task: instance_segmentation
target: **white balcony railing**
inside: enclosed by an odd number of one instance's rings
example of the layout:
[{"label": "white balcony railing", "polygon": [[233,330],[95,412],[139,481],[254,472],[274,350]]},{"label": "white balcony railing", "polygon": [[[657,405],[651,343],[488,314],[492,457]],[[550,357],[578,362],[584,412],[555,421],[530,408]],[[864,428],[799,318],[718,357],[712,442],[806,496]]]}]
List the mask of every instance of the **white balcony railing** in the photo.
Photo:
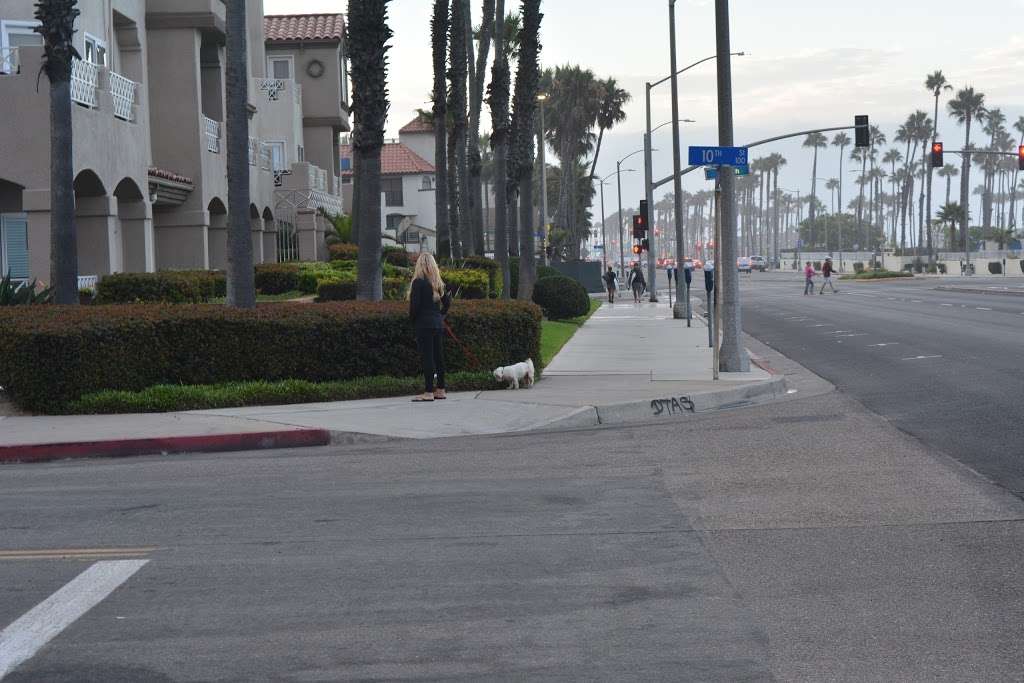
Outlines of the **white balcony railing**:
[{"label": "white balcony railing", "polygon": [[221,150],[221,124],[203,115],[204,128],[207,150],[210,152],[219,154]]},{"label": "white balcony railing", "polygon": [[72,61],[71,90],[71,99],[75,102],[90,108],[94,108],[98,106],[97,92],[99,72],[99,66],[76,58]]},{"label": "white balcony railing", "polygon": [[115,72],[110,71],[109,75],[110,89],[115,117],[130,122],[135,121],[135,106],[138,87],[137,83]]},{"label": "white balcony railing", "polygon": [[0,48],[0,75],[15,74],[20,73],[20,65],[18,48]]}]

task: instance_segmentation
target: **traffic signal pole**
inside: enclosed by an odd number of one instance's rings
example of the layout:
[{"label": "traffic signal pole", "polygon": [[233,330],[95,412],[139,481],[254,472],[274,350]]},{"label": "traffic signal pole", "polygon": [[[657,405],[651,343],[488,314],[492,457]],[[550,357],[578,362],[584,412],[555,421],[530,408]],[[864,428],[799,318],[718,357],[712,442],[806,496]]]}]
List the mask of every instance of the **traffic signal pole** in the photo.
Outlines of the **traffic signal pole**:
[{"label": "traffic signal pole", "polygon": [[647,228],[649,249],[648,254],[648,280],[650,288],[649,302],[658,303],[656,275],[657,276],[655,257],[657,253],[657,245],[655,233],[656,225],[652,224],[649,219],[653,206],[653,191],[652,182],[653,168],[651,134],[651,115],[649,103],[650,99],[650,87],[648,83],[647,90],[648,105],[647,110],[647,131],[644,137],[645,165],[645,197],[648,209]]}]

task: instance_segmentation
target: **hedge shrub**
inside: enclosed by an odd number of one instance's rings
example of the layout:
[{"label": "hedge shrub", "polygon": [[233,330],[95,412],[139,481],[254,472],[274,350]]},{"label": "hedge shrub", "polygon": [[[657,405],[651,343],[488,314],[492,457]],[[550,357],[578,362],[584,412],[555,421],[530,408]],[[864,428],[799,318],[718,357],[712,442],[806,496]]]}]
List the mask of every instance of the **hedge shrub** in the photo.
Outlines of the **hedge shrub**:
[{"label": "hedge shrub", "polygon": [[104,276],[98,281],[95,302],[101,304],[154,303],[204,303],[213,298],[226,296],[226,276],[220,271],[162,271],[155,273],[121,273]]},{"label": "hedge shrub", "polygon": [[447,286],[458,289],[457,298],[464,299],[488,299],[490,294],[488,274],[482,270],[472,269],[455,269],[441,268],[441,274],[442,278]]},{"label": "hedge shrub", "polygon": [[854,272],[857,274],[865,272],[866,268],[863,262],[854,262],[853,264]]},{"label": "hedge shrub", "polygon": [[[345,279],[335,282],[326,282],[320,285],[317,291],[317,303],[357,300],[357,281],[353,279]],[[408,281],[404,279],[390,278],[383,278],[383,294],[386,301],[397,301],[405,298]]]},{"label": "hedge shrub", "polygon": [[503,279],[501,274],[500,265],[496,260],[478,256],[469,256],[458,259],[442,259],[440,265],[447,270],[457,270],[461,269],[480,270],[487,274],[489,297],[499,298],[503,290]]},{"label": "hedge shrub", "polygon": [[541,308],[547,318],[555,320],[563,320],[582,316],[588,313],[590,309],[590,298],[583,286],[573,279],[561,276],[541,278],[537,282],[534,288],[533,299]]},{"label": "hedge shrub", "polygon": [[1002,264],[998,262],[988,262],[988,269],[991,275],[1002,275]]},{"label": "hedge shrub", "polygon": [[259,293],[269,295],[276,295],[300,289],[300,265],[296,263],[283,263],[279,264],[260,264],[255,267],[255,286]]},{"label": "hedge shrub", "polygon": [[[166,383],[188,385],[295,379],[326,382],[373,376],[409,377],[418,375],[420,364],[405,302],[379,303],[352,302],[304,306],[289,304],[265,304],[252,311],[202,305],[64,306],[12,307],[0,310],[0,383],[17,405],[29,411],[60,413],[81,396],[105,390],[141,390]],[[447,318],[453,329],[479,362],[474,365],[458,343],[447,346],[448,366],[452,372],[486,370],[540,356],[541,311],[536,306],[520,302],[457,301]]]},{"label": "hedge shrub", "polygon": [[348,261],[354,261],[358,259],[358,246],[353,244],[344,243],[328,244],[328,250],[331,260]]},{"label": "hedge shrub", "polygon": [[383,248],[383,261],[388,264],[399,267],[406,268],[410,268],[413,264],[410,253],[402,247],[387,246]]}]

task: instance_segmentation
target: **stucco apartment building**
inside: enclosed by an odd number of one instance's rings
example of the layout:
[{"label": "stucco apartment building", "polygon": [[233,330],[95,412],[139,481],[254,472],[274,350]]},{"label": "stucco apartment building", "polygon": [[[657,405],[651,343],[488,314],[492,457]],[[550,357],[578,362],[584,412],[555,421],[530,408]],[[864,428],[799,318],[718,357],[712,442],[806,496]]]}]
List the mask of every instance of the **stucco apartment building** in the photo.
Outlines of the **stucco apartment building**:
[{"label": "stucco apartment building", "polygon": [[[78,4],[82,13],[76,24],[75,45],[82,58],[75,61],[72,82],[75,190],[79,272],[84,277],[165,269],[220,268],[226,267],[227,181],[225,138],[225,9],[223,0],[92,0]],[[343,17],[339,15],[264,16],[262,0],[247,0],[248,17],[250,130],[249,150],[252,235],[256,262],[322,258],[325,214],[342,213],[338,138],[349,129]],[[50,278],[49,102],[45,77],[37,91],[36,82],[43,55],[40,36],[34,32],[34,0],[0,0],[0,143],[0,268],[19,278]]]}]

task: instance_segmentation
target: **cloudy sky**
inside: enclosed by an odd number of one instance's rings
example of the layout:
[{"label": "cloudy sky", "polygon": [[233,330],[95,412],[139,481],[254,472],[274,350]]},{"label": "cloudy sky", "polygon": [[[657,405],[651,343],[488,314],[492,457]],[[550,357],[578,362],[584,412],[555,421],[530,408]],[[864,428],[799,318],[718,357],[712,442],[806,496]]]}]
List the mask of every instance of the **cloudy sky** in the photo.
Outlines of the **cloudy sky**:
[{"label": "cloudy sky", "polygon": [[[941,68],[954,86],[971,85],[986,94],[988,105],[1001,107],[1013,122],[1024,113],[1024,0],[965,2],[961,0],[771,0],[731,0],[733,51],[747,51],[749,56],[734,59],[735,126],[738,143],[814,127],[852,124],[854,114],[868,114],[891,137],[895,127],[917,107],[932,112],[933,102],[923,86],[926,74]],[[602,175],[615,171],[614,161],[642,147],[644,82],[660,79],[669,72],[667,0],[544,0],[543,61],[546,66],[577,62],[604,77],[613,77],[634,96],[627,121],[607,136],[598,170]],[[431,0],[393,0],[390,5],[394,36],[389,77],[392,103],[389,135],[413,117],[414,108],[427,106],[431,84],[429,26]],[[714,61],[687,73],[680,81],[681,116],[698,122],[684,126],[684,144],[717,144]],[[677,0],[677,20],[680,67],[715,53],[713,0]],[[796,142],[761,148],[764,153],[781,152],[790,160],[779,183],[790,190],[810,190],[810,154]],[[265,0],[266,13],[338,11],[348,6],[344,0]],[[671,172],[671,130],[668,126],[655,133],[655,175],[662,178]],[[655,89],[652,114],[655,126],[672,118],[668,85]],[[623,175],[624,205],[633,207],[642,194],[642,172]],[[819,178],[838,176],[838,152],[829,151],[820,163]],[[940,114],[940,132],[952,145],[964,131],[944,114]],[[699,190],[704,182],[691,173],[684,186]],[[642,171],[642,159],[634,156],[625,166]],[[819,198],[829,203],[820,179]],[[474,18],[481,10],[475,0]]]}]

